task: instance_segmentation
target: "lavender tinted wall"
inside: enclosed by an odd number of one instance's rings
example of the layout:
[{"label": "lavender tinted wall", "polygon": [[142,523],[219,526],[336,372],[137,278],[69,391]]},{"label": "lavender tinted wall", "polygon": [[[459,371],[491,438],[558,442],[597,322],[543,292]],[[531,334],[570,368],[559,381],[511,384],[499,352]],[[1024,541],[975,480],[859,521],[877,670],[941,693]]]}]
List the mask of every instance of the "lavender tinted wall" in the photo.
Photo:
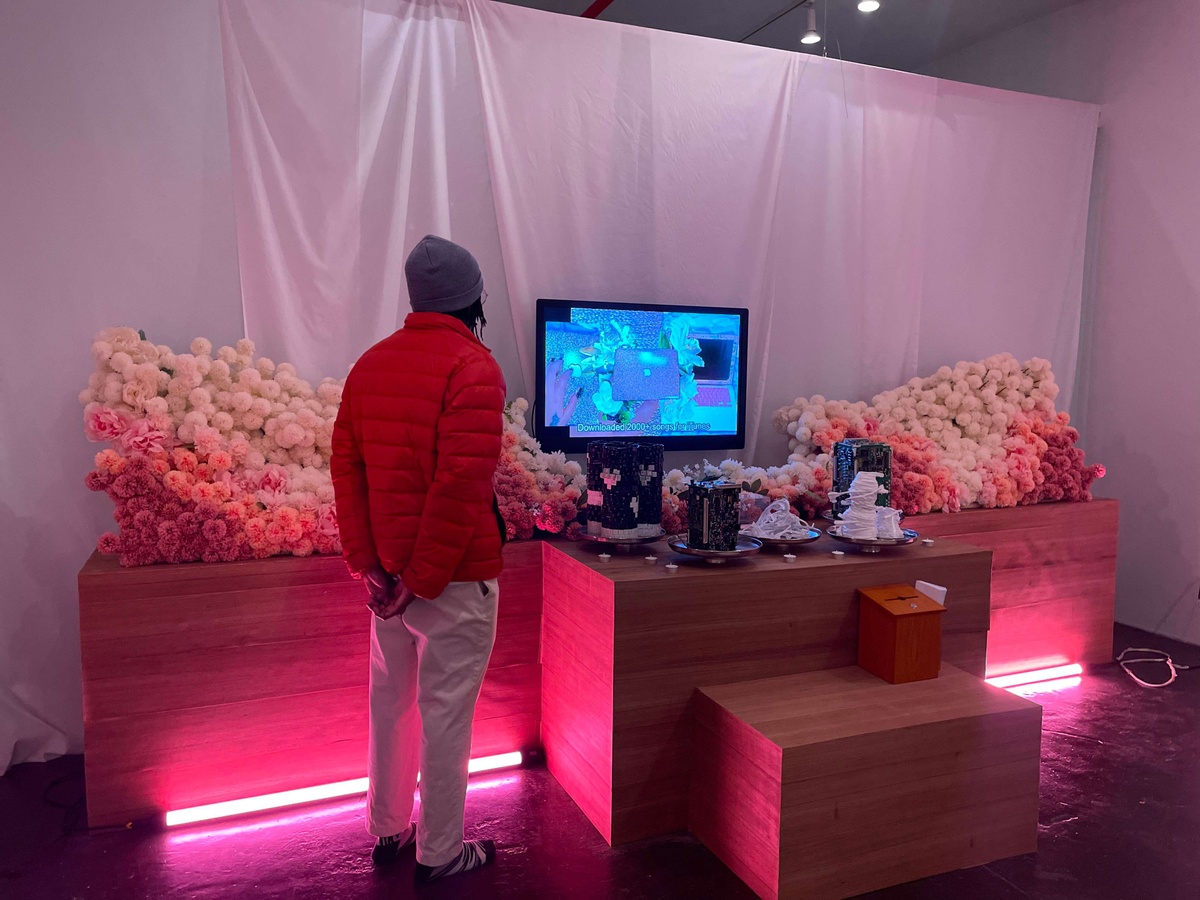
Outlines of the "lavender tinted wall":
[{"label": "lavender tinted wall", "polygon": [[1005,88],[1102,103],[1094,184],[1077,399],[1089,456],[1109,467],[1097,493],[1122,499],[1117,609],[1121,621],[1200,644],[1200,216],[1200,92],[1195,85],[1200,69],[1200,5],[1190,0],[1090,0],[1008,32],[936,63],[930,74]]},{"label": "lavender tinted wall", "polygon": [[103,5],[83,0],[5,0],[0,11],[0,348],[0,680],[0,765],[81,748],[81,704],[75,576],[101,531],[112,524],[108,498],[87,494],[82,482],[94,450],[81,439],[81,410],[76,398],[92,366],[87,349],[96,330],[115,323],[142,327],[159,342],[181,345],[200,333],[225,343],[243,334],[229,171],[229,154],[217,17],[211,4],[135,0]]}]

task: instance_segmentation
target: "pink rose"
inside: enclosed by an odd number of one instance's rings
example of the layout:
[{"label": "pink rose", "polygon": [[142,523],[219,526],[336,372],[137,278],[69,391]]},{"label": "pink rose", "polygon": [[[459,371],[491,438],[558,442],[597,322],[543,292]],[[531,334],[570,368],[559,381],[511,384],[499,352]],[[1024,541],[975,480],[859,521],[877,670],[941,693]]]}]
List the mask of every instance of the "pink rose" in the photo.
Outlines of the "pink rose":
[{"label": "pink rose", "polygon": [[330,504],[325,504],[320,507],[317,516],[317,533],[323,537],[330,538],[336,538],[339,534],[335,508]]},{"label": "pink rose", "polygon": [[154,398],[157,394],[156,390],[140,380],[130,380],[122,387],[122,400],[135,410],[143,410],[147,400]]},{"label": "pink rose", "polygon": [[85,411],[85,433],[89,440],[96,442],[116,441],[122,437],[130,427],[133,419],[126,413],[96,404],[91,404]]},{"label": "pink rose", "polygon": [[161,453],[169,449],[170,439],[166,433],[154,428],[146,419],[140,419],[133,422],[121,436],[122,445],[127,452],[152,453]]},{"label": "pink rose", "polygon": [[290,480],[289,472],[281,466],[272,464],[264,467],[258,478],[258,488],[271,494],[286,494]]}]

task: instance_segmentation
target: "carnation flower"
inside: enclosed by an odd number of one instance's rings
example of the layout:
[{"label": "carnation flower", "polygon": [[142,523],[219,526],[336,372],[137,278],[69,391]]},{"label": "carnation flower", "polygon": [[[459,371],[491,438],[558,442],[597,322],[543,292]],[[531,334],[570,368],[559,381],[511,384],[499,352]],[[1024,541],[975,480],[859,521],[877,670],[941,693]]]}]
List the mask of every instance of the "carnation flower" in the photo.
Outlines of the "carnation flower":
[{"label": "carnation flower", "polygon": [[97,403],[90,403],[85,410],[84,418],[85,428],[85,433],[89,440],[96,442],[118,441],[129,428],[134,419],[126,412],[110,408]]},{"label": "carnation flower", "polygon": [[114,450],[107,449],[95,454],[94,463],[97,469],[103,471],[113,474],[118,474],[127,466],[127,460]]},{"label": "carnation flower", "polygon": [[171,441],[168,434],[155,428],[146,419],[140,419],[133,422],[121,436],[121,444],[126,452],[147,454],[154,453],[162,453],[169,449]]},{"label": "carnation flower", "polygon": [[[133,329],[108,329],[92,345],[96,367],[80,397],[85,406],[85,432],[92,440],[113,442],[115,448],[97,454],[87,487],[108,492],[117,503],[114,515],[123,532],[101,539],[127,566],[166,561],[260,558],[275,553],[340,553],[329,458],[342,382],[326,378],[315,386],[299,378],[293,365],[254,358],[254,345],[246,340],[214,352],[210,341],[198,337],[182,355],[145,340]],[[672,532],[686,527],[686,505],[679,495],[692,476],[717,474],[754,485],[767,498],[785,497],[799,514],[809,519],[828,505],[832,445],[846,436],[884,439],[893,446],[893,503],[910,512],[1090,497],[1090,485],[1105,470],[1084,464],[1077,433],[1053,406],[1058,391],[1048,362],[1001,355],[942,369],[877,396],[869,403],[800,397],[773,415],[774,426],[787,437],[791,456],[784,466],[759,468],[731,459],[665,474],[662,522]],[[535,532],[577,534],[579,502],[586,486],[581,467],[560,453],[546,454],[524,428],[529,403],[519,398],[506,406],[502,451],[495,475],[496,492],[509,537],[531,537]],[[160,536],[156,523],[172,523]],[[135,421],[129,409],[145,414]]]}]

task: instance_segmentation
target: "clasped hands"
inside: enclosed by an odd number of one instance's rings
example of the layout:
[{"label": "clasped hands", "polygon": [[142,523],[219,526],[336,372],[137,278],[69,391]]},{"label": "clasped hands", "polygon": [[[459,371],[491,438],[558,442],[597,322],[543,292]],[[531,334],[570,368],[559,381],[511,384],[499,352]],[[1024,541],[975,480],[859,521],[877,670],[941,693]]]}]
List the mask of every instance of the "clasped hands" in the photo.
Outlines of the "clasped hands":
[{"label": "clasped hands", "polygon": [[379,619],[386,620],[403,613],[416,598],[415,594],[405,586],[400,578],[387,572],[378,564],[362,572],[362,580],[369,594],[368,606]]}]

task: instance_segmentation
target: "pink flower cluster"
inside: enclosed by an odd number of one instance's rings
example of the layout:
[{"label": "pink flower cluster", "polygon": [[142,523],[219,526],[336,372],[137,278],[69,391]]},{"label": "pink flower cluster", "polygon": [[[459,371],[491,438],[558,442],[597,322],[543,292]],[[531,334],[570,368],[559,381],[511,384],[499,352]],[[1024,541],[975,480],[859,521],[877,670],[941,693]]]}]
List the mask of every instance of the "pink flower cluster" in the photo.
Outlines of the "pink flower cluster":
[{"label": "pink flower cluster", "polygon": [[193,355],[176,355],[167,347],[156,347],[131,328],[111,328],[98,335],[93,350],[97,366],[83,394],[85,435],[92,441],[108,444],[85,481],[90,489],[106,492],[114,501],[119,532],[105,534],[98,543],[100,551],[119,554],[123,565],[258,558],[279,554],[341,553],[328,464],[329,436],[341,385],[328,379],[315,389],[296,378],[293,367],[253,358],[253,345],[247,340],[213,354],[211,343],[199,337],[192,344]]},{"label": "pink flower cluster", "polygon": [[1023,504],[1059,501],[1086,501],[1091,499],[1090,489],[1093,482],[1106,474],[1103,465],[1085,465],[1083,451],[1076,446],[1079,436],[1078,431],[1069,425],[1067,414],[1061,412],[1051,421],[1034,420],[1029,427],[1040,446],[1045,448],[1038,456],[1038,466],[1034,474],[1036,485],[1018,501]]},{"label": "pink flower cluster", "polygon": [[[973,473],[979,480],[973,504],[987,509],[1062,500],[1077,502],[1091,500],[1090,485],[1105,473],[1103,466],[1085,464],[1083,451],[1076,447],[1079,431],[1069,426],[1067,413],[1056,413],[1048,421],[1033,413],[1018,413],[1001,441],[1002,453],[977,461]],[[937,511],[956,512],[963,508],[963,487],[946,461],[943,450],[935,440],[909,433],[878,434],[877,423],[864,416],[867,428],[835,419],[829,428],[813,434],[813,442],[821,447],[845,438],[872,437],[892,445],[892,505],[908,514],[922,514]]]},{"label": "pink flower cluster", "polygon": [[577,521],[581,491],[569,474],[532,469],[522,461],[522,434],[519,428],[510,427],[504,434],[501,454],[494,478],[494,484],[501,513],[504,518],[509,539],[531,539],[535,533],[577,535],[579,530]]},{"label": "pink flower cluster", "polygon": [[1103,474],[1103,467],[1085,465],[1082,452],[1075,447],[1079,434],[1068,426],[1067,415],[1054,410],[1058,390],[1049,361],[1035,358],[1022,363],[1009,354],[998,354],[978,362],[959,362],[953,369],[945,365],[928,378],[912,378],[906,385],[878,394],[869,403],[799,397],[775,413],[774,425],[789,440],[789,465],[828,470],[833,444],[847,437],[871,437],[893,445],[893,502],[907,513],[956,510],[973,506],[1000,507],[1051,500],[1090,500],[1090,484]]},{"label": "pink flower cluster", "polygon": [[[684,492],[692,479],[718,477],[741,484],[746,491],[758,494],[770,501],[786,498],[796,514],[810,521],[822,510],[829,506],[828,493],[831,487],[831,477],[827,468],[794,462],[778,467],[760,468],[746,465],[734,459],[727,459],[716,465],[704,460],[700,465],[682,470],[672,470],[664,476],[664,491],[673,499]],[[664,528],[671,532],[664,521]],[[683,518],[686,527],[686,514]]]},{"label": "pink flower cluster", "polygon": [[673,535],[685,533],[688,528],[687,504],[683,494],[673,493],[669,487],[663,487],[663,508],[662,526],[666,535]]},{"label": "pink flower cluster", "polygon": [[286,471],[263,470],[249,477],[233,474],[233,458],[223,450],[206,455],[182,448],[124,455],[113,448],[99,452],[85,482],[90,489],[107,493],[115,503],[114,517],[121,530],[104,534],[97,543],[100,552],[120,554],[122,566],[138,566],[162,562],[229,561],[288,553],[300,556],[341,552],[333,504],[315,503],[307,510],[281,504],[270,508],[258,499],[265,486],[287,476]]},{"label": "pink flower cluster", "polygon": [[[340,553],[340,543],[328,463],[332,428],[342,384],[327,378],[315,389],[298,378],[292,366],[255,358],[249,340],[213,352],[211,342],[197,337],[188,355],[152,344],[131,328],[102,331],[92,348],[98,366],[82,396],[86,437],[110,446],[98,454],[86,485],[113,498],[119,531],[101,536],[99,550],[120,555],[122,565],[259,558],[280,554]],[[892,503],[907,513],[1090,499],[1091,482],[1105,473],[1102,466],[1086,464],[1067,416],[1052,407],[1057,388],[1046,360],[1020,362],[1000,354],[978,363],[963,363],[874,398],[872,404],[799,398],[776,414],[776,426],[788,436],[792,455],[785,465],[763,469],[731,459],[665,474],[661,522],[669,535],[686,530],[687,509],[682,494],[691,478],[721,475],[770,500],[786,498],[798,515],[811,520],[829,505],[831,446],[846,437],[872,437],[893,446]],[[540,534],[579,535],[578,515],[585,482],[580,465],[559,453],[545,453],[525,429],[526,400],[510,402],[494,484],[509,539],[528,539]]]}]

